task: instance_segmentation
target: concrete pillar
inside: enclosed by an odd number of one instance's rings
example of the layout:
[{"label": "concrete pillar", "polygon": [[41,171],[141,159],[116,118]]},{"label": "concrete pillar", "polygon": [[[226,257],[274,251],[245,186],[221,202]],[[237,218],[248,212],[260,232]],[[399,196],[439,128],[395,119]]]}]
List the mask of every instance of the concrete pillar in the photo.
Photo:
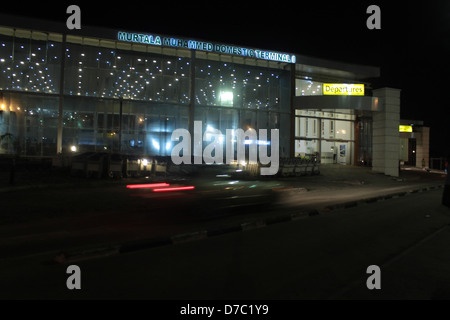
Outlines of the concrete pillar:
[{"label": "concrete pillar", "polygon": [[373,90],[373,96],[380,97],[383,105],[382,111],[373,111],[373,144],[372,148],[373,152],[372,170],[376,172],[380,172],[390,176],[399,177],[399,134],[400,112],[400,89],[388,88],[382,88],[380,89]]},{"label": "concrete pillar", "polygon": [[425,161],[425,168],[429,168],[429,142],[430,128],[428,127],[422,127],[418,128],[418,133],[414,132],[414,133],[416,137],[416,167],[422,167],[422,159],[426,160]]}]

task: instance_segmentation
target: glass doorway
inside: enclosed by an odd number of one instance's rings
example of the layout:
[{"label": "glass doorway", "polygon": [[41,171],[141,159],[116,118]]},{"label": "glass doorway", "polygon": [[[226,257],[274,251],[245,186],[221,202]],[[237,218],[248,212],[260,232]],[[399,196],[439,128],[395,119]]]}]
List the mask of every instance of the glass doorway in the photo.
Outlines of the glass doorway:
[{"label": "glass doorway", "polygon": [[333,110],[322,111],[308,110],[296,110],[295,133],[296,138],[295,145],[295,157],[318,157],[323,164],[338,164],[349,165],[354,162],[354,147],[355,117],[350,110],[346,113],[342,110],[338,113]]}]

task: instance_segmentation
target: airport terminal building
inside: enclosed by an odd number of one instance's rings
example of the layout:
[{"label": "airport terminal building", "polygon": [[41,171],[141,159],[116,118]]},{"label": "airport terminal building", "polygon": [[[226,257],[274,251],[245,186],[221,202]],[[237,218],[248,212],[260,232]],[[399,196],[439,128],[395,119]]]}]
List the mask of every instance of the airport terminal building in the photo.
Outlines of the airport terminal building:
[{"label": "airport terminal building", "polygon": [[331,61],[267,49],[255,48],[149,33],[85,27],[80,30],[69,31],[64,24],[3,16],[0,23],[0,153],[42,157],[88,151],[102,151],[151,156],[169,156],[174,143],[171,139],[172,132],[179,128],[192,129],[195,121],[202,121],[203,131],[218,129],[223,133],[228,129],[279,129],[280,157],[318,157],[322,163],[360,164],[372,166],[373,170],[394,176],[398,175],[399,147],[400,90],[389,88],[373,89],[369,80],[380,76],[380,68]]}]

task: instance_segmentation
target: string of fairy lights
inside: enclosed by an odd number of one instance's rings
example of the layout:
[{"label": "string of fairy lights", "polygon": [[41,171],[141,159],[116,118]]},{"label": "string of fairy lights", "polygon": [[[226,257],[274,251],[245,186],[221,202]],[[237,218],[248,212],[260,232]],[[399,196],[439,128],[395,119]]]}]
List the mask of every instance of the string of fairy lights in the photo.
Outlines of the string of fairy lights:
[{"label": "string of fairy lights", "polygon": [[[191,60],[188,58],[127,51],[68,43],[65,52],[65,66],[64,93],[68,95],[104,98],[123,98],[133,100],[186,104],[190,102],[190,86]],[[278,109],[282,93],[282,78],[287,75],[281,70],[242,65],[225,62],[197,59],[196,63],[195,76],[195,102],[200,105],[234,107],[258,109]],[[59,79],[61,64],[61,43],[0,36],[0,90],[11,90],[55,94],[59,93]]]}]

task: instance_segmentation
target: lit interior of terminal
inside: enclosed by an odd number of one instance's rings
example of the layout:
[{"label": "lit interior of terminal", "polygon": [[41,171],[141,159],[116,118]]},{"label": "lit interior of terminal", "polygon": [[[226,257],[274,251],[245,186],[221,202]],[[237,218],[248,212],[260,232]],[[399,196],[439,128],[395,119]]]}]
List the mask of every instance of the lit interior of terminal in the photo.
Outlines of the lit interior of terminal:
[{"label": "lit interior of terminal", "polygon": [[[159,43],[144,42],[145,36],[130,38],[138,41],[128,41],[123,32],[104,30],[63,34],[60,27],[50,24],[44,28],[25,28],[12,22],[0,27],[0,89],[1,95],[0,134],[8,137],[2,140],[1,153],[44,157],[88,151],[102,151],[151,156],[169,156],[172,149],[171,133],[177,128],[192,129],[193,121],[202,121],[205,131],[217,129],[224,133],[228,129],[279,129],[280,157],[314,157],[324,163],[354,165],[361,164],[376,167],[387,174],[390,161],[387,145],[391,143],[388,127],[395,126],[398,138],[399,104],[399,90],[386,88],[373,90],[369,80],[380,76],[379,68],[331,61],[298,55],[198,41],[187,39],[171,42],[161,35]],[[194,43],[206,43],[193,49],[189,45]]]}]

